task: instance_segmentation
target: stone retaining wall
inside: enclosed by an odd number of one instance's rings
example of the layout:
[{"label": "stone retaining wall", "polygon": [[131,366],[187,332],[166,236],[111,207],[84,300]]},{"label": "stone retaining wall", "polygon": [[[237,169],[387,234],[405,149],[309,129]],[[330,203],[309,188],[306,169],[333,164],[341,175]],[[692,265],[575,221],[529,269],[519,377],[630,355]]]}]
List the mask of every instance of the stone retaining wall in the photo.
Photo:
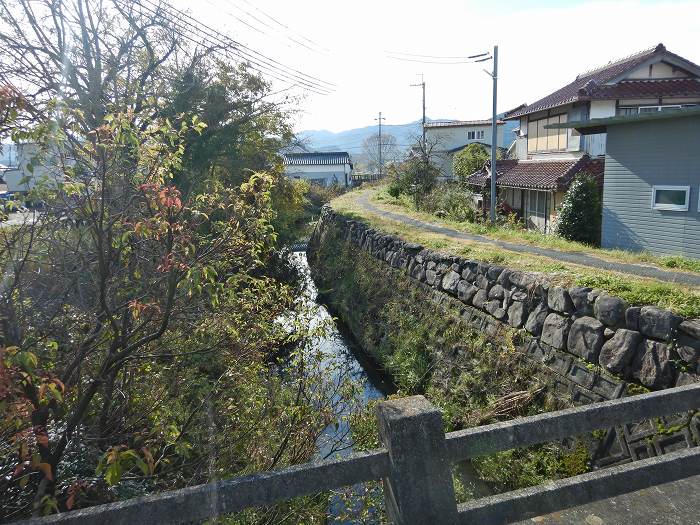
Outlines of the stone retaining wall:
[{"label": "stone retaining wall", "polygon": [[[373,229],[361,222],[348,219],[325,206],[319,225],[310,242],[310,249],[319,241],[324,230],[332,226],[337,227],[346,241],[407,276],[428,295],[433,303],[458,309],[463,320],[476,329],[495,336],[507,330],[518,330],[517,348],[542,365],[542,369],[554,389],[567,394],[578,404],[618,398],[641,390],[640,386],[651,391],[700,381],[700,321],[683,319],[672,312],[653,306],[628,306],[624,300],[590,288],[563,288],[549,284],[545,276],[436,252]],[[609,429],[594,456],[596,466],[621,463],[700,444],[700,415],[681,414],[674,417]]]}]

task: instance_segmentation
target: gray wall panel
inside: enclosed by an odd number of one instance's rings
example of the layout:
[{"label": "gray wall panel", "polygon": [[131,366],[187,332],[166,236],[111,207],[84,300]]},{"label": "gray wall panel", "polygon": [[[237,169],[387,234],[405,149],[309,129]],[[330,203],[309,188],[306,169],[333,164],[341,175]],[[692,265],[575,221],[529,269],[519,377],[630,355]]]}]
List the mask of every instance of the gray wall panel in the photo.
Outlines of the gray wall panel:
[{"label": "gray wall panel", "polygon": [[[679,254],[700,259],[700,214],[698,210],[698,199],[700,192],[700,117],[681,118],[613,126],[608,128],[603,207],[602,245],[608,248],[619,248],[648,251],[663,254]],[[677,185],[690,186],[689,210],[685,212],[651,210],[652,185]]]}]

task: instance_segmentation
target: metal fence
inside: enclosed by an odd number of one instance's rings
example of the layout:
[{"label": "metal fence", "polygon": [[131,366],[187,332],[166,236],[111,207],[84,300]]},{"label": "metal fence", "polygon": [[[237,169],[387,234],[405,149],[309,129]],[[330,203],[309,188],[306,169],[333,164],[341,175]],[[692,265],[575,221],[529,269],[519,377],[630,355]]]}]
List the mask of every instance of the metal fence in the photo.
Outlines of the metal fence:
[{"label": "metal fence", "polygon": [[66,523],[85,524],[166,524],[196,522],[253,507],[270,505],[280,501],[373,480],[383,479],[386,509],[389,519],[396,525],[424,523],[497,525],[504,524],[700,474],[700,447],[691,448],[528,488],[479,499],[458,506],[455,500],[451,464],[473,457],[558,440],[617,425],[684,412],[700,407],[700,383],[642,395],[593,404],[444,434],[441,413],[420,395],[380,403],[376,412],[384,448],[339,459],[304,464],[278,471],[257,474],[27,521],[32,524]]}]

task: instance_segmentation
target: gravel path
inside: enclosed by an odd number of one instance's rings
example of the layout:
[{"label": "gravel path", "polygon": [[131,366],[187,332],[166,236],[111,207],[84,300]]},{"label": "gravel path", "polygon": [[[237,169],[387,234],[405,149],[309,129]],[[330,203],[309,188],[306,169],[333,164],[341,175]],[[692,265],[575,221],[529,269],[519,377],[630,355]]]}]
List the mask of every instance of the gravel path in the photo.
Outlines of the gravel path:
[{"label": "gravel path", "polygon": [[426,231],[441,234],[456,239],[478,242],[488,244],[511,251],[547,257],[564,262],[572,263],[593,268],[618,272],[670,282],[680,283],[700,287],[700,275],[660,269],[649,265],[615,262],[608,261],[582,252],[568,252],[534,246],[526,244],[520,244],[496,240],[480,235],[467,233],[430,223],[421,221],[400,213],[385,211],[370,203],[367,194],[363,194],[356,200],[365,211]]}]

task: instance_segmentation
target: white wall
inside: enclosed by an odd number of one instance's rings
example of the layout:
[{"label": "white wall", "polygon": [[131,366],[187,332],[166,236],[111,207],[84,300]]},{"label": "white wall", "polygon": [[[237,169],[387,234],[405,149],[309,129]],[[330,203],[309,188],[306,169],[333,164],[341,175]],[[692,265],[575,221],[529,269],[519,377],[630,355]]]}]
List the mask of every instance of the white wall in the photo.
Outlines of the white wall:
[{"label": "white wall", "polygon": [[346,181],[346,173],[348,178],[347,182],[350,183],[349,177],[352,170],[348,164],[335,164],[333,165],[295,165],[285,166],[285,173],[288,177],[309,180],[323,180],[325,185],[337,184],[340,185],[345,185]]},{"label": "white wall", "polygon": [[[483,126],[438,127],[430,127],[426,128],[426,139],[429,144],[436,144],[435,149],[442,151],[448,150],[474,142],[480,142],[488,144],[492,143],[491,124]],[[498,146],[504,146],[504,136],[503,138],[504,125],[497,125],[497,132]],[[468,139],[468,132],[484,131],[484,138]]]},{"label": "white wall", "polygon": [[4,173],[3,177],[7,185],[7,191],[11,193],[20,192],[27,192],[36,186],[38,181],[42,181],[50,183],[62,179],[62,174],[59,169],[55,168],[53,163],[58,163],[58,159],[51,160],[51,155],[47,155],[46,159],[40,164],[33,166],[33,172],[28,171],[27,166],[37,154],[38,150],[36,144],[22,144],[16,146],[16,155],[13,164],[15,169],[9,170]]}]

